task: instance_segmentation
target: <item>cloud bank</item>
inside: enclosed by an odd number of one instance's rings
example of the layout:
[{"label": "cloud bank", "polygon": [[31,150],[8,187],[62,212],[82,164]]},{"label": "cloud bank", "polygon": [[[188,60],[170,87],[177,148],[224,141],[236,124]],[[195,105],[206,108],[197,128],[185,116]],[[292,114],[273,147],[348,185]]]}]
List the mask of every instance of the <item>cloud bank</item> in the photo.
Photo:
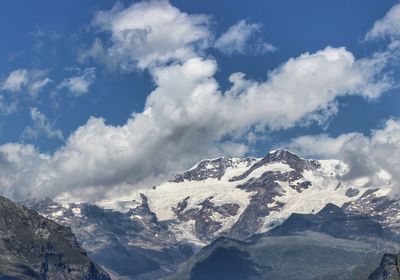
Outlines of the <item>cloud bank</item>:
[{"label": "cloud bank", "polygon": [[[109,41],[103,42],[96,40],[90,49],[80,55],[82,59],[91,57],[113,69],[118,68],[123,71],[131,71],[135,69],[149,69],[156,87],[148,96],[143,111],[134,113],[123,126],[107,125],[104,119],[92,117],[66,139],[65,145],[52,154],[42,154],[34,146],[12,143],[0,146],[0,183],[4,195],[16,199],[25,199],[29,197],[71,197],[93,202],[113,194],[123,186],[130,188],[163,179],[171,172],[187,167],[202,158],[220,155],[244,155],[250,150],[245,140],[256,132],[267,132],[316,122],[322,124],[338,112],[338,97],[357,95],[369,100],[375,99],[392,86],[391,78],[384,71],[388,58],[384,53],[378,53],[371,57],[356,59],[353,54],[344,48],[327,47],[313,53],[305,53],[290,59],[269,73],[260,81],[248,80],[243,72],[233,73],[230,77],[231,87],[223,92],[214,76],[218,68],[216,60],[204,53],[214,37],[209,27],[211,17],[204,15],[188,15],[165,1],[148,1],[134,4],[126,8],[117,6],[110,11],[99,12],[94,19],[94,26],[109,35]],[[46,131],[47,121],[39,126]],[[335,148],[330,147],[332,155]]]}]

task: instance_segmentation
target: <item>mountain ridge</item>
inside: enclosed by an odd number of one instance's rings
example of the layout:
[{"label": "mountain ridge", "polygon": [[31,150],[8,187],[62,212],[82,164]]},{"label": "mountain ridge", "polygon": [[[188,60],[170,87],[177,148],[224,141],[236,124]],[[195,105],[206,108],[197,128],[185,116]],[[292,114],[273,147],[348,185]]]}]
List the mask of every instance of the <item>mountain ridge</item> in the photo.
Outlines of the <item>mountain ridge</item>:
[{"label": "mountain ridge", "polygon": [[[378,221],[379,211],[372,213],[367,205],[375,205],[375,209],[389,207],[383,199],[378,206],[379,197],[385,197],[388,188],[385,186],[374,192],[358,181],[344,182],[339,180],[348,170],[347,165],[339,160],[312,160],[302,158],[286,150],[273,150],[262,158],[242,158],[220,157],[201,161],[188,170],[176,174],[169,180],[149,189],[133,190],[132,194],[124,194],[124,200],[115,197],[97,204],[79,203],[62,204],[49,200],[25,202],[45,216],[58,222],[72,227],[82,245],[95,260],[117,275],[142,279],[155,279],[166,276],[179,266],[200,249],[221,236],[225,236],[239,240],[268,231],[285,221],[292,213],[309,214],[315,213],[322,209],[329,203],[337,204],[349,213],[369,214]],[[123,267],[109,259],[117,255],[127,266]],[[386,216],[387,223],[383,225],[390,230],[396,226]],[[127,265],[138,258],[134,256],[141,256],[137,266]],[[118,209],[118,205],[128,205],[124,212]],[[394,206],[390,204],[391,212]]]}]

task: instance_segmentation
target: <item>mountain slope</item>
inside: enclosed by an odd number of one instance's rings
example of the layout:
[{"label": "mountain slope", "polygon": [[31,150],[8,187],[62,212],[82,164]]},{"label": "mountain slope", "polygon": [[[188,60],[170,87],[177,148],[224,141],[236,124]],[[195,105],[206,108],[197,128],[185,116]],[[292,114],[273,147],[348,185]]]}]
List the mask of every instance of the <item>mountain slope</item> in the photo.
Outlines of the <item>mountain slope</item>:
[{"label": "mountain slope", "polygon": [[34,201],[27,203],[45,216],[53,219],[59,223],[70,226],[76,234],[79,241],[88,252],[89,256],[108,270],[119,277],[125,277],[137,279],[155,279],[161,277],[174,270],[176,265],[184,261],[193,254],[192,248],[177,241],[168,231],[165,225],[158,222],[156,216],[149,210],[146,197],[142,195],[142,203],[125,213],[103,208],[87,203],[62,205],[49,199]]},{"label": "mountain slope", "polygon": [[379,224],[365,216],[349,215],[343,212],[339,207],[329,204],[316,214],[293,214],[282,224],[269,232],[257,235],[244,241],[239,241],[229,238],[222,237],[202,249],[199,253],[192,257],[177,276],[171,279],[284,279],[302,280],[321,279],[327,280],[332,279],[365,279],[373,272],[373,268],[378,265],[384,252],[400,248],[395,234],[382,228]]},{"label": "mountain slope", "polygon": [[106,280],[110,279],[108,275],[88,258],[84,250],[80,248],[71,230],[41,216],[36,212],[0,196],[0,277],[14,277],[20,279],[102,279]]}]

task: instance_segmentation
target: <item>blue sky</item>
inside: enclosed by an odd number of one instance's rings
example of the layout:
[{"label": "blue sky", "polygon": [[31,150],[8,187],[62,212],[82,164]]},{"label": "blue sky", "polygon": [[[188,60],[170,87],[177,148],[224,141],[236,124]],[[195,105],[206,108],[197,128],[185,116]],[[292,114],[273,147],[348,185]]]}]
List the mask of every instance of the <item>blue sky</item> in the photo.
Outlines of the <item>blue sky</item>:
[{"label": "blue sky", "polygon": [[[71,185],[87,188],[90,199],[97,199],[97,190],[113,189],[125,184],[132,185],[162,178],[203,158],[220,155],[261,156],[273,147],[286,146],[306,155],[343,157],[341,140],[356,134],[373,142],[375,130],[389,129],[388,119],[396,122],[400,114],[398,81],[399,67],[398,61],[400,30],[398,1],[359,0],[355,1],[252,1],[248,3],[236,1],[84,1],[13,1],[0,1],[0,33],[3,39],[0,48],[0,150],[9,168],[21,168],[27,173],[14,180],[0,176],[0,183],[4,182],[6,193],[11,197],[32,196],[32,187],[15,188],[17,184],[24,186],[28,184],[28,176],[33,176],[41,195],[56,196],[71,192]],[[76,169],[82,172],[74,182],[65,182]],[[324,152],[309,145],[332,143]],[[57,190],[49,187],[54,181],[61,182]],[[105,169],[111,169],[103,176],[98,175]]]}]

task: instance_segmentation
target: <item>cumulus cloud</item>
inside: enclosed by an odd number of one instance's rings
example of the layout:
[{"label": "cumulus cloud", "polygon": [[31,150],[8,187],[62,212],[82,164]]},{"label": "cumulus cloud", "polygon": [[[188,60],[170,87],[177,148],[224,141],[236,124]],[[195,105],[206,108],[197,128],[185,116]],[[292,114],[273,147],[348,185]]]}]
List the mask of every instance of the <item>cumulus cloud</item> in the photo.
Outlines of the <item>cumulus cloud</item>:
[{"label": "cumulus cloud", "polygon": [[296,151],[305,156],[314,156],[328,158],[338,158],[349,164],[350,170],[342,179],[349,180],[366,177],[370,179],[365,186],[379,187],[383,183],[380,175],[383,169],[390,176],[393,189],[393,194],[400,194],[400,173],[398,167],[400,164],[400,120],[396,119],[388,119],[381,128],[373,130],[370,136],[357,133],[342,134],[337,137],[330,137],[326,135],[308,136],[303,136],[293,140],[289,145],[292,150]]},{"label": "cumulus cloud", "polygon": [[54,128],[54,124],[42,113],[36,107],[30,108],[30,115],[33,122],[33,126],[26,127],[22,135],[22,139],[34,140],[41,136],[44,136],[51,139],[58,139],[63,140],[62,130]]},{"label": "cumulus cloud", "polygon": [[46,71],[35,69],[30,70],[26,69],[17,69],[19,70],[12,71],[4,81],[1,87],[3,91],[13,92],[17,92],[26,91],[31,95],[35,95],[51,82],[51,79],[46,76]]},{"label": "cumulus cloud", "polygon": [[245,20],[241,20],[233,25],[215,41],[214,47],[223,53],[230,55],[235,54],[243,54],[247,52],[254,52],[259,53],[272,52],[277,50],[277,48],[271,44],[263,41],[259,38],[257,36],[261,29],[263,25],[256,23],[251,23]]},{"label": "cumulus cloud", "polygon": [[293,127],[300,124],[315,122],[322,124],[338,111],[338,97],[357,95],[369,100],[375,99],[393,85],[391,79],[383,73],[388,59],[385,54],[376,54],[371,57],[356,59],[353,54],[344,48],[327,47],[313,53],[306,53],[290,59],[275,69],[267,73],[265,78],[259,81],[249,79],[241,72],[230,75],[231,88],[222,92],[215,76],[218,66],[215,60],[202,53],[204,46],[208,44],[211,37],[208,27],[210,17],[202,15],[190,15],[182,12],[165,1],[148,1],[134,4],[126,8],[116,7],[112,11],[98,13],[94,23],[111,34],[107,47],[98,40],[94,52],[102,55],[108,65],[121,65],[123,70],[132,67],[149,68],[156,87],[148,96],[143,111],[133,114],[123,126],[108,125],[102,118],[91,118],[66,139],[65,145],[52,154],[42,154],[31,145],[9,144],[0,146],[0,184],[9,197],[16,199],[38,196],[78,197],[88,201],[96,201],[126,186],[133,187],[162,179],[170,173],[189,166],[201,158],[222,155],[243,156],[249,149],[245,139],[251,139],[260,132],[264,135],[269,131]]},{"label": "cumulus cloud", "polygon": [[95,79],[95,68],[87,68],[79,74],[65,79],[58,85],[58,89],[61,89],[66,88],[69,92],[71,94],[74,96],[79,96],[85,94],[89,91],[90,87],[93,83]]},{"label": "cumulus cloud", "polygon": [[309,157],[318,158],[323,158],[327,159],[336,158],[339,154],[345,142],[360,135],[361,134],[355,133],[350,133],[348,134],[343,134],[335,138],[329,136],[325,134],[317,135],[312,136],[310,135],[301,136],[292,140],[289,144],[285,144],[285,146],[288,146],[291,150],[295,151],[299,154]]},{"label": "cumulus cloud", "polygon": [[101,61],[113,68],[118,68],[127,71],[138,68],[142,69],[174,61],[184,61],[194,56],[200,51],[210,44],[212,36],[209,30],[210,18],[205,15],[189,14],[182,12],[167,1],[145,1],[143,2],[138,2],[124,9],[119,5],[115,6],[111,11],[104,11],[97,13],[93,23],[99,30],[107,33],[110,37],[108,42],[103,43],[100,39],[97,39],[89,50],[82,52],[80,58],[83,60],[91,57]]},{"label": "cumulus cloud", "polygon": [[[134,114],[123,126],[107,125],[103,119],[92,118],[69,137],[64,146],[51,155],[43,155],[31,147],[15,146],[7,146],[2,155],[4,159],[17,158],[13,153],[28,154],[34,170],[30,170],[23,161],[10,163],[6,161],[6,165],[18,168],[9,179],[11,173],[0,171],[0,178],[10,183],[8,189],[14,196],[39,196],[68,194],[82,197],[81,188],[87,189],[85,200],[96,200],[124,184],[134,185],[153,176],[167,175],[171,172],[186,167],[202,157],[226,154],[241,156],[249,150],[242,140],[251,130],[278,129],[292,127],[302,120],[311,118],[317,120],[332,112],[336,97],[352,94],[372,98],[378,96],[378,89],[384,90],[388,84],[378,84],[374,77],[379,68],[375,63],[367,64],[374,68],[367,70],[359,66],[365,62],[357,60],[345,48],[328,48],[314,53],[307,53],[288,61],[270,73],[264,81],[258,82],[246,79],[242,73],[236,73],[231,76],[232,87],[224,93],[219,90],[219,85],[214,77],[218,65],[213,59],[191,58],[184,62],[157,68],[152,71],[157,88],[148,96],[143,112]],[[32,181],[23,177],[28,175],[36,179]]]}]

